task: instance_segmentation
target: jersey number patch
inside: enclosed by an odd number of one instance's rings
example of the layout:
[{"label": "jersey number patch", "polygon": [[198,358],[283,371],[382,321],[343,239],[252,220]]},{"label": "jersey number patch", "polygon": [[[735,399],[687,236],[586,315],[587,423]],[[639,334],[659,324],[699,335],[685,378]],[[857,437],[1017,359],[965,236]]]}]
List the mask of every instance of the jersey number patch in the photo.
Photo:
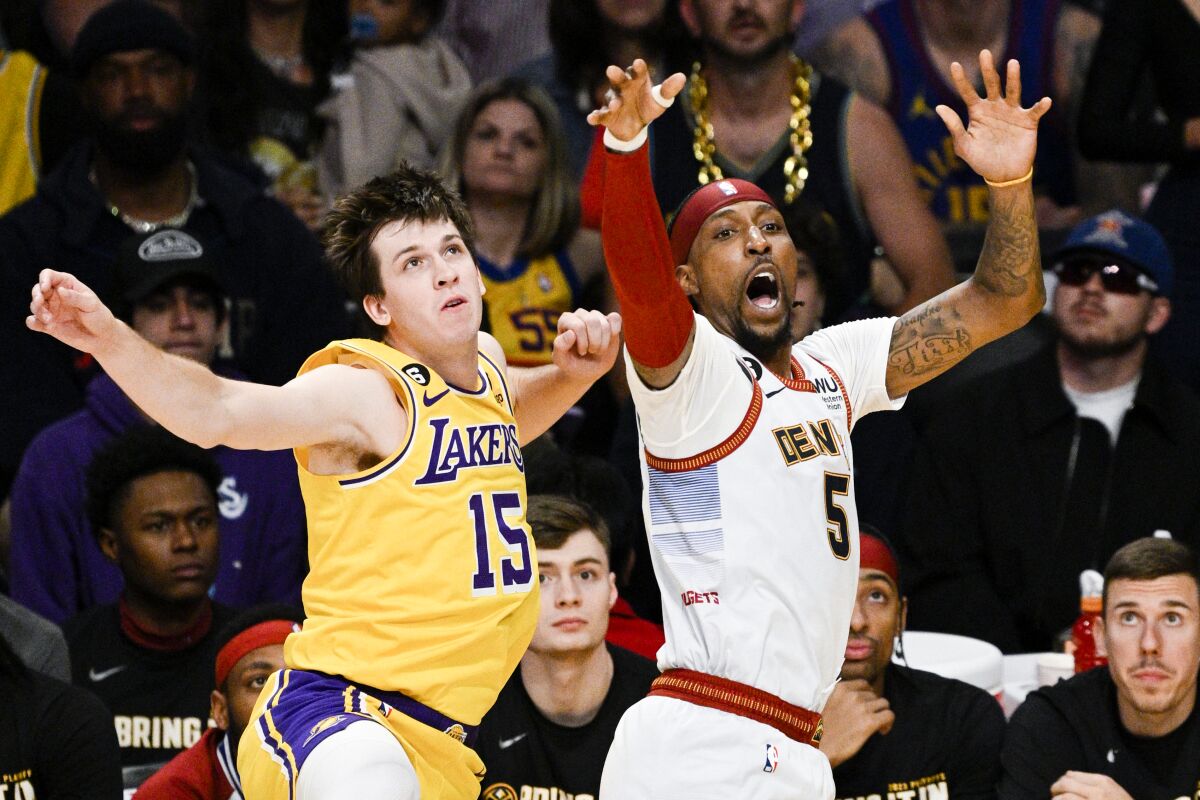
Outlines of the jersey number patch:
[{"label": "jersey number patch", "polygon": [[496,575],[492,568],[492,536],[489,530],[488,517],[492,517],[507,553],[500,556],[501,587],[505,594],[529,591],[532,584],[533,572],[528,536],[524,528],[509,526],[505,516],[519,516],[522,511],[519,493],[514,492],[474,493],[469,500],[469,511],[474,525],[477,568],[472,579],[472,596],[488,596],[496,594]]},{"label": "jersey number patch", "polygon": [[827,534],[830,547],[835,557],[841,560],[846,560],[850,553],[849,521],[844,508],[836,502],[836,497],[848,497],[851,477],[845,474],[824,472],[824,496],[828,527]]}]

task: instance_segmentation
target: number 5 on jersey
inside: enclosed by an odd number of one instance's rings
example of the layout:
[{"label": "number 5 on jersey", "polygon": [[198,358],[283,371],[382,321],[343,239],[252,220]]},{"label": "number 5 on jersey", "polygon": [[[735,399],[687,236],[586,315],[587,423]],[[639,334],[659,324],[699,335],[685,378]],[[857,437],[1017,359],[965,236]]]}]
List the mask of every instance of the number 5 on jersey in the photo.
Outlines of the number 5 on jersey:
[{"label": "number 5 on jersey", "polygon": [[477,568],[473,576],[472,596],[488,596],[496,594],[496,575],[492,568],[492,546],[495,540],[488,524],[489,517],[495,520],[495,527],[507,552],[500,555],[500,579],[503,593],[508,594],[530,591],[534,573],[527,533],[523,528],[511,526],[507,520],[520,517],[522,512],[519,494],[515,492],[473,493],[468,504],[474,527]]}]

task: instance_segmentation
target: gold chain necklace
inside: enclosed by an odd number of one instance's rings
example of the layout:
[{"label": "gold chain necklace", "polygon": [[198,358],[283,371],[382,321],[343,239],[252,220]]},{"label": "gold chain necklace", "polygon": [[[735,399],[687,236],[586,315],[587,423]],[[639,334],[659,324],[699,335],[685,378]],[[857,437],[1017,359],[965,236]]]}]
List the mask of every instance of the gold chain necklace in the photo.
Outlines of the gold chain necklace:
[{"label": "gold chain necklace", "polygon": [[[791,151],[783,166],[785,181],[784,203],[789,205],[801,194],[808,177],[806,153],[813,141],[810,119],[811,79],[812,67],[792,54],[794,84],[790,99],[792,113],[789,123],[789,143]],[[701,73],[701,64],[695,61],[689,80],[689,100],[695,117],[693,155],[700,164],[698,179],[701,185],[724,178],[721,168],[713,162],[716,149],[713,129],[709,115],[707,83]]]}]

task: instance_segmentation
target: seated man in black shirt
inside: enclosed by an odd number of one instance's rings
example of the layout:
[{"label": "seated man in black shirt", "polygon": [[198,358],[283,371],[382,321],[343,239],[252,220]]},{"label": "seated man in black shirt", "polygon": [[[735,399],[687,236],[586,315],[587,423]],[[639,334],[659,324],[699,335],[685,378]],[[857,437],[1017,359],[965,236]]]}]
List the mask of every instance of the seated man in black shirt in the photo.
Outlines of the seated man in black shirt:
[{"label": "seated man in black shirt", "polygon": [[134,428],[98,453],[87,474],[88,510],[101,550],[119,567],[125,583],[119,602],[98,606],[74,617],[64,626],[72,667],[72,681],[98,695],[111,712],[119,743],[127,786],[136,786],[145,775],[200,739],[208,721],[215,634],[233,613],[208,598],[218,568],[217,489],[223,477],[211,455],[157,427]]},{"label": "seated man in black shirt", "polygon": [[999,753],[1004,731],[1004,715],[998,703],[984,691],[959,681],[892,663],[893,647],[904,629],[907,600],[900,595],[897,559],[886,539],[865,526],[860,535],[860,568],[858,590],[840,681],[824,709],[824,734],[819,747],[831,761],[837,798],[891,797],[902,798],[992,798],[999,773]]},{"label": "seated man in black shirt", "polygon": [[21,660],[4,637],[0,637],[0,799],[72,800],[78,798],[104,798],[114,800],[120,796],[121,780],[116,740],[105,707],[90,693],[28,668]]},{"label": "seated man in black shirt", "polygon": [[617,598],[615,578],[609,567],[609,534],[603,520],[588,507],[562,496],[530,496],[527,517],[538,551],[541,610],[537,627],[528,651],[480,726],[476,748],[487,769],[481,797],[485,800],[517,800],[528,797],[572,797],[576,800],[596,800],[603,766],[619,720],[627,708],[645,696],[658,672],[652,661],[605,642],[610,610]]},{"label": "seated man in black shirt", "polygon": [[1200,788],[1200,712],[1196,711],[1197,677],[1200,666],[1200,560],[1186,545],[1167,538],[1140,538],[1117,550],[1106,566],[1103,615],[1098,634],[1109,664],[1031,693],[1013,716],[1003,744],[1000,798],[1082,798],[1086,800],[1168,800],[1193,797]]}]

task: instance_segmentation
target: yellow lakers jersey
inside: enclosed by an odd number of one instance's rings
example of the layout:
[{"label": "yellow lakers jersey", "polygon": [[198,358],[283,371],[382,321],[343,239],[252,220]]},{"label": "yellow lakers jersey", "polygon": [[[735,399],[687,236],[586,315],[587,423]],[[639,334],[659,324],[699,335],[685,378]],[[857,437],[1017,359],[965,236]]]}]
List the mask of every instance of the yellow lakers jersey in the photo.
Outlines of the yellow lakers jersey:
[{"label": "yellow lakers jersey", "polygon": [[520,259],[503,269],[482,258],[477,258],[485,289],[486,318],[484,327],[499,341],[510,364],[524,366],[535,366],[550,363],[559,314],[575,309],[580,290],[576,273],[565,250],[535,259]]},{"label": "yellow lakers jersey", "polygon": [[34,194],[37,177],[41,168],[41,159],[38,123],[46,72],[34,58],[25,52],[7,52],[0,49],[0,152],[7,155],[0,159],[0,215]]},{"label": "yellow lakers jersey", "polygon": [[378,341],[359,339],[335,342],[307,359],[300,374],[327,364],[365,365],[386,375],[408,416],[408,430],[402,445],[372,468],[348,475],[320,476],[307,471],[308,449],[295,450],[308,522],[310,573],[302,586],[307,622],[285,642],[285,661],[289,667],[323,672],[387,691],[398,691],[465,724],[477,724],[515,668],[532,637],[539,613],[537,555],[525,518],[526,498],[522,458],[508,389],[500,368],[480,352],[477,387],[453,387],[426,365]]}]

